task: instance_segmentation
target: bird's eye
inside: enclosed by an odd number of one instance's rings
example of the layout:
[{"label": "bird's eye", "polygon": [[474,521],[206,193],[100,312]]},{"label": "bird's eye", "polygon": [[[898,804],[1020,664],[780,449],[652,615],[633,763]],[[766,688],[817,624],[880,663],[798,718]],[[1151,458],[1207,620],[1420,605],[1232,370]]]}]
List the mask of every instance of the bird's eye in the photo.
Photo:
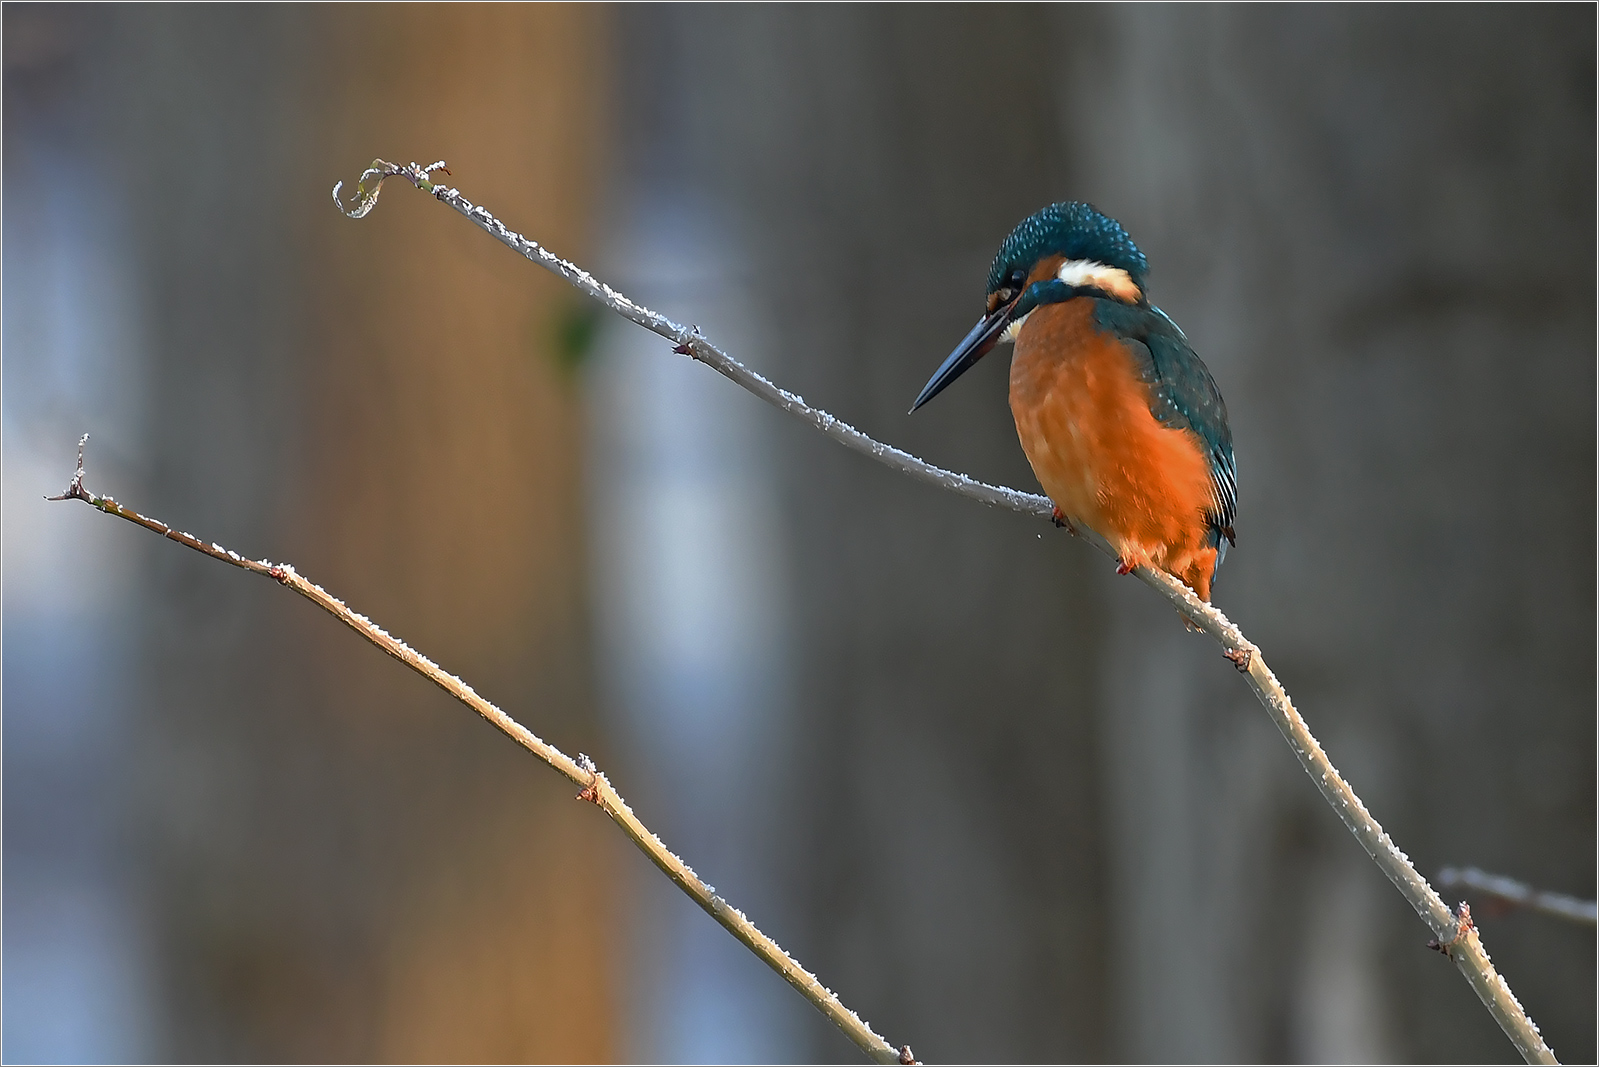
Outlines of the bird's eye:
[{"label": "bird's eye", "polygon": [[1011,287],[1013,289],[1019,290],[1025,281],[1026,273],[1019,268],[1012,272],[1010,279]]}]

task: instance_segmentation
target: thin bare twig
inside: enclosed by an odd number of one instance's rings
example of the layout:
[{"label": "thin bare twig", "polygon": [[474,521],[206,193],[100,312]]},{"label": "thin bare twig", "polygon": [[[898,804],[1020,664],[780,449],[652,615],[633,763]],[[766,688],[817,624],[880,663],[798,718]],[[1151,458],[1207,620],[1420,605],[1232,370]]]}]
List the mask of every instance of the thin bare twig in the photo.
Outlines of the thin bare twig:
[{"label": "thin bare twig", "polygon": [[[1450,908],[1391,840],[1327,757],[1259,651],[1220,610],[1199,600],[1186,585],[1164,572],[1141,566],[1132,573],[1168,599],[1186,619],[1218,642],[1270,714],[1308,774],[1357,840],[1430,928],[1522,1056],[1529,1062],[1554,1063],[1553,1053],[1490,960],[1473,925]],[[374,160],[358,181],[356,204],[348,209],[340,199],[341,182],[333,187],[333,202],[350,218],[362,218],[374,208],[384,179],[399,176],[449,206],[508,247],[568,281],[572,286],[629,320],[671,341],[675,351],[704,363],[762,399],[812,425],[845,446],[901,472],[989,505],[1047,518],[1053,514],[1053,503],[1045,497],[991,485],[939,467],[878,441],[778,386],[726,354],[692,327],[686,327],[630,299],[577,266],[505,226],[487,210],[470,202],[454,188],[434,183],[428,175],[445,168],[442,161],[425,167]],[[1078,534],[1115,559],[1114,549],[1093,531],[1079,530]]]},{"label": "thin bare twig", "polygon": [[1523,908],[1587,926],[1595,926],[1599,919],[1597,902],[1562,894],[1540,890],[1511,878],[1486,872],[1474,867],[1463,868],[1445,867],[1437,876],[1438,884],[1445,888],[1458,888],[1476,892],[1504,906]]},{"label": "thin bare twig", "polygon": [[439,686],[582,789],[576,796],[599,806],[671,881],[834,1022],[844,1034],[877,1063],[910,1063],[908,1046],[893,1048],[814,976],[721,896],[651,832],[585,754],[575,760],[528,730],[461,680],[296,572],[292,565],[250,559],[143,515],[106,496],[97,496],[84,488],[84,450],[89,434],[79,441],[77,469],[66,492],[49,500],[79,499],[106,513],[129,521],[223,562],[275,580],[316,604],[388,654]]}]

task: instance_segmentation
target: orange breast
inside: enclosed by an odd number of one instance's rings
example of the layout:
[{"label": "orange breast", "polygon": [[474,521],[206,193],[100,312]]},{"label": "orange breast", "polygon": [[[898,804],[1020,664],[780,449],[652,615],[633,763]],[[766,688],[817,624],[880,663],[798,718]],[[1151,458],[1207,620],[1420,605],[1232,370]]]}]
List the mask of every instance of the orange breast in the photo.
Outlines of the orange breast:
[{"label": "orange breast", "polygon": [[1022,447],[1045,491],[1066,515],[1102,534],[1117,550],[1125,566],[1152,565],[1178,576],[1207,601],[1216,562],[1205,515],[1211,499],[1210,475],[1201,444],[1191,431],[1165,428],[1151,415],[1149,387],[1136,375],[1131,356],[1120,341],[1097,330],[1092,321],[1093,300],[1080,298],[1035,308],[1017,336],[1010,372],[1010,401]]}]

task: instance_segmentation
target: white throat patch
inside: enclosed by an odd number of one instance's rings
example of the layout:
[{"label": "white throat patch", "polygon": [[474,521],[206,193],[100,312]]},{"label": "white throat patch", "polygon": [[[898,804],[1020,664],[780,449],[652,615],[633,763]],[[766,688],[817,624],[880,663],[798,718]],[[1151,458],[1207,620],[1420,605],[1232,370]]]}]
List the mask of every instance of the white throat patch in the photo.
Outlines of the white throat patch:
[{"label": "white throat patch", "polygon": [[1097,288],[1126,303],[1136,303],[1142,296],[1140,289],[1132,280],[1127,271],[1090,260],[1069,260],[1062,263],[1058,271],[1058,278],[1068,286]]},{"label": "white throat patch", "polygon": [[1021,329],[1031,312],[1009,322],[999,338],[999,343],[1015,342]]}]

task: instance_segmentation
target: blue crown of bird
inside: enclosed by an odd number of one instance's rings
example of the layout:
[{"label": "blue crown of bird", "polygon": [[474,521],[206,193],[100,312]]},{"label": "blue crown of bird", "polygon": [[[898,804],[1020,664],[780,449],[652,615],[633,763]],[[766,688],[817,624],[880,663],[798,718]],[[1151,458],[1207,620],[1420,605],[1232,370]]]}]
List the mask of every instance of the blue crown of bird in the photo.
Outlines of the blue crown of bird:
[{"label": "blue crown of bird", "polygon": [[1118,572],[1125,574],[1140,566],[1159,568],[1187,583],[1202,600],[1209,601],[1216,571],[1235,539],[1236,468],[1226,406],[1211,374],[1174,321],[1147,300],[1147,259],[1120,224],[1085,202],[1054,203],[1021,222],[1003,242],[989,272],[985,313],[925,385],[910,411],[925,405],[1001,342],[1013,342],[1009,397],[1020,443],[1039,481],[1055,505],[1054,521],[1066,527],[1086,526],[1102,535],[1118,553]]}]

